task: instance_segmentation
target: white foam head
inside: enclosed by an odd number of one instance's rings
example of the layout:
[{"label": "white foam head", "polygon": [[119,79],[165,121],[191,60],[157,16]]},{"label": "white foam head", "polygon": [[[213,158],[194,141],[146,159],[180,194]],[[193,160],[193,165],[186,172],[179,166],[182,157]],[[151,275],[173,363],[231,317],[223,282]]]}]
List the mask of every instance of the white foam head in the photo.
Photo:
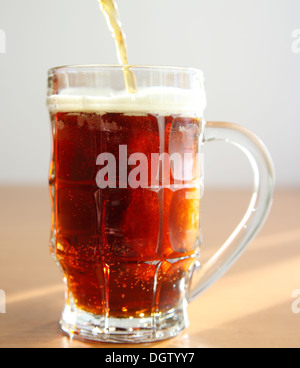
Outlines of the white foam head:
[{"label": "white foam head", "polygon": [[111,91],[105,91],[94,88],[74,88],[64,89],[57,95],[49,96],[47,101],[50,112],[54,113],[61,112],[69,112],[96,113],[100,114],[109,113],[123,113],[127,115],[133,114],[134,115],[157,114],[165,116],[170,115],[192,116],[203,117],[203,113],[206,106],[206,98],[204,89],[197,92],[183,89],[166,87],[153,87],[151,88],[140,88],[137,94],[131,94],[123,91],[118,93],[114,92],[112,96]]}]

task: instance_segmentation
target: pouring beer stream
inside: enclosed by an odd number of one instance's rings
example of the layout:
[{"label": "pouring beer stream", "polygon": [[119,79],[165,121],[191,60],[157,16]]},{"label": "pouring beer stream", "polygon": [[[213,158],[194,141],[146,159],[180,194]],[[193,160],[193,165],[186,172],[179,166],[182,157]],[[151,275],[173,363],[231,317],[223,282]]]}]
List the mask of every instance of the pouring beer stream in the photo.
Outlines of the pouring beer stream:
[{"label": "pouring beer stream", "polygon": [[120,65],[125,66],[123,68],[126,87],[127,91],[132,94],[137,93],[137,89],[135,76],[130,67],[128,63],[128,54],[127,50],[126,37],[122,25],[119,12],[116,3],[112,0],[98,0],[101,9],[106,19],[109,28],[114,38],[116,43],[117,53]]}]

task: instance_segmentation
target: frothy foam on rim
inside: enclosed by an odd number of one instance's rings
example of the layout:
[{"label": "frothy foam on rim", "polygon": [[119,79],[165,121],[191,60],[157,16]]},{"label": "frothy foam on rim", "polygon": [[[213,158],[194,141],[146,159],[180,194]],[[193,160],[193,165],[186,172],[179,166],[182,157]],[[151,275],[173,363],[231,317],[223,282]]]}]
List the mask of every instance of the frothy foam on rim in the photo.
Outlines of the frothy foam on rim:
[{"label": "frothy foam on rim", "polygon": [[196,115],[202,118],[206,103],[206,99],[204,90],[197,93],[187,90],[177,88],[157,87],[142,89],[136,94],[130,94],[125,92],[115,93],[111,96],[111,91],[105,91],[97,89],[85,88],[73,88],[61,90],[60,94],[49,96],[47,101],[50,112],[54,113],[61,112],[68,112],[97,113],[101,114],[106,113],[145,114],[176,115]]}]

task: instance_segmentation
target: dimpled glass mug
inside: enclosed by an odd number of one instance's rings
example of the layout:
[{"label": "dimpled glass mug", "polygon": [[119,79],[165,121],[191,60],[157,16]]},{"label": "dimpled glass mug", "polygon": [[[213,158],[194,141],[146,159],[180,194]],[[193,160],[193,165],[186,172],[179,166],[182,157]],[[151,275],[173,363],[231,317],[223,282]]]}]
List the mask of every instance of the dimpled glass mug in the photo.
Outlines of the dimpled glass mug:
[{"label": "dimpled glass mug", "polygon": [[[51,117],[53,137],[53,154],[50,173],[50,187],[53,209],[52,231],[50,245],[51,251],[63,272],[66,288],[66,302],[61,322],[62,329],[71,336],[93,341],[142,343],[161,340],[176,336],[188,325],[187,304],[201,294],[225,273],[255,236],[263,224],[271,207],[274,183],[274,173],[271,158],[261,141],[252,133],[240,126],[227,123],[205,122],[203,116],[206,103],[202,74],[199,70],[167,67],[130,67],[130,73],[134,74],[136,93],[127,93],[123,67],[102,65],[61,67],[49,70],[48,105]],[[217,140],[226,141],[238,147],[248,157],[254,173],[254,188],[249,207],[244,217],[232,235],[208,262],[201,264],[200,249],[201,241],[200,204],[203,193],[203,179],[202,150],[204,145]]]}]

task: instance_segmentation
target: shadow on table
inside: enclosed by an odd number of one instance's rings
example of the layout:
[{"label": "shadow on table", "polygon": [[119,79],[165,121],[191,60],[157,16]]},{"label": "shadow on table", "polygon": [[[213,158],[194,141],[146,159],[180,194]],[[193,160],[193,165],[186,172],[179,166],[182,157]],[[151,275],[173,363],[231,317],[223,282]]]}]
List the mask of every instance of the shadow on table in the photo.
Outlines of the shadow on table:
[{"label": "shadow on table", "polygon": [[246,272],[253,269],[261,269],[267,266],[278,264],[296,258],[300,258],[300,252],[299,248],[300,240],[300,229],[292,229],[288,232],[277,233],[271,236],[262,237],[257,239],[255,247],[250,246],[246,252],[242,257],[246,257],[246,262],[242,262],[239,266],[239,260],[236,264],[230,271],[231,274]]},{"label": "shadow on table", "polygon": [[293,314],[291,306],[292,300],[289,301],[244,317],[226,323],[215,328],[202,331],[200,327],[198,332],[193,334],[187,333],[177,339],[176,345],[182,341],[183,347],[206,348],[233,348],[237,347],[242,348],[299,348],[300,344],[299,342],[300,334],[298,326],[300,322],[300,315]]}]

